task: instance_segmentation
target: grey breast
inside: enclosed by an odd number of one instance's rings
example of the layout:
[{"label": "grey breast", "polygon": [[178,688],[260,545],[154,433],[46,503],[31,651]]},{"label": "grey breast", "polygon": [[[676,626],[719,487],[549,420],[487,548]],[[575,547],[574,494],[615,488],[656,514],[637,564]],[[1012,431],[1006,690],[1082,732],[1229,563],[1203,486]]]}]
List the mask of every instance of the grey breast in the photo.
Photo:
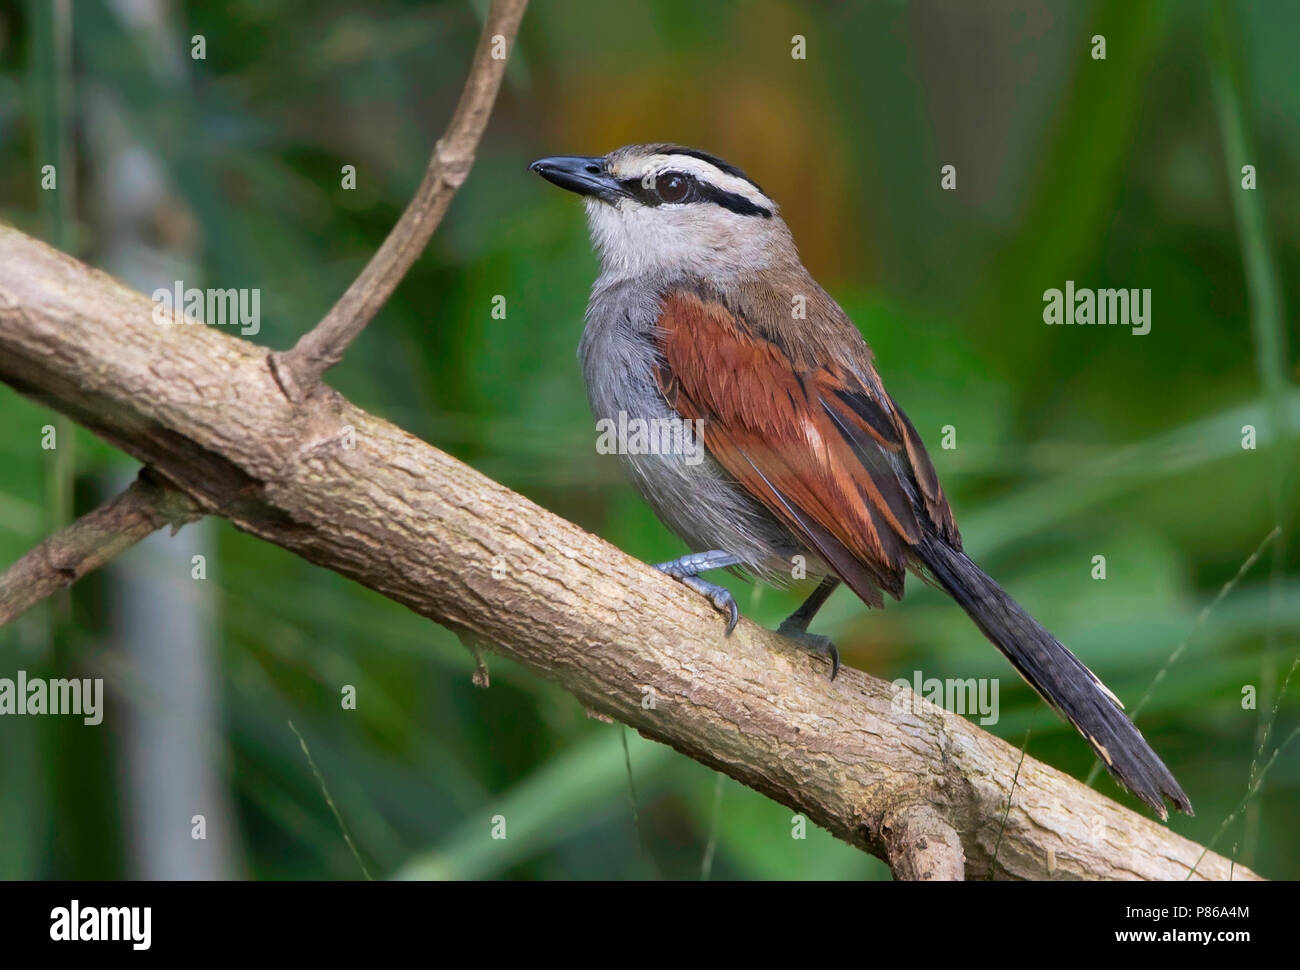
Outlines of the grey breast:
[{"label": "grey breast", "polygon": [[[786,528],[737,484],[709,454],[679,450],[656,454],[628,454],[620,447],[620,459],[633,485],[665,524],[688,544],[690,551],[723,550],[737,556],[750,570],[778,584],[790,578],[792,555],[807,555]],[[681,417],[668,406],[655,381],[655,368],[658,358],[654,332],[662,295],[672,282],[649,279],[609,282],[598,280],[589,303],[579,353],[594,418],[616,422],[633,420],[679,422]]]}]

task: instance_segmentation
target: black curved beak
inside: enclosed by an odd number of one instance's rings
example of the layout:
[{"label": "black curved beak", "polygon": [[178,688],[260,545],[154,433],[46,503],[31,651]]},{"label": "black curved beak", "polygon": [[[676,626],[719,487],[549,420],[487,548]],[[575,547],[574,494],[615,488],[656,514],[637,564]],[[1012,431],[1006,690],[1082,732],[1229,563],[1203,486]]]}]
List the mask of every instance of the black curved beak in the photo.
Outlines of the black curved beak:
[{"label": "black curved beak", "polygon": [[624,194],[622,187],[605,169],[604,158],[589,156],[555,156],[536,160],[528,168],[557,186],[584,196],[594,196],[611,203]]}]

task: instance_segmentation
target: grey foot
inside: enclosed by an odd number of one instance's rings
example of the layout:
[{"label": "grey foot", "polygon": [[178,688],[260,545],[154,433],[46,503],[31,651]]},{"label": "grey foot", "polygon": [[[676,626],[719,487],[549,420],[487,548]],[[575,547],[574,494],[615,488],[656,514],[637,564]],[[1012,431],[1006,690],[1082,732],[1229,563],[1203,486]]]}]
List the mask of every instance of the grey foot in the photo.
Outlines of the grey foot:
[{"label": "grey foot", "polygon": [[828,658],[831,663],[831,680],[836,679],[840,666],[838,650],[829,636],[808,633],[805,629],[799,628],[797,624],[787,620],[778,627],[777,632],[797,642],[814,653]]},{"label": "grey foot", "polygon": [[725,634],[730,635],[738,623],[740,616],[737,604],[731,592],[724,587],[707,581],[696,576],[678,577],[683,584],[706,597],[718,611],[728,616]]},{"label": "grey foot", "polygon": [[724,587],[699,578],[698,573],[713,569],[726,568],[737,564],[739,559],[723,551],[709,551],[687,555],[677,560],[654,565],[656,569],[680,581],[689,588],[706,597],[717,610],[729,617],[725,633],[730,635],[738,623],[740,616],[738,607],[731,592]]}]

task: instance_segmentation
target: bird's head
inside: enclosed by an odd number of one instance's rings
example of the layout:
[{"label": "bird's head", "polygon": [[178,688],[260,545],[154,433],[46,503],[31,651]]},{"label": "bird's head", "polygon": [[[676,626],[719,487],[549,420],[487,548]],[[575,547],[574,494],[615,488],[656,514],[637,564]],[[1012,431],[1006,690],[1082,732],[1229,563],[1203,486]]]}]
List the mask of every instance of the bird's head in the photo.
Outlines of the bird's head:
[{"label": "bird's head", "polygon": [[606,274],[623,277],[665,273],[710,276],[723,276],[757,271],[797,259],[793,242],[776,204],[743,171],[708,153],[672,144],[627,145],[604,156],[557,156],[536,160],[529,168],[549,181],[584,197],[591,235]]}]

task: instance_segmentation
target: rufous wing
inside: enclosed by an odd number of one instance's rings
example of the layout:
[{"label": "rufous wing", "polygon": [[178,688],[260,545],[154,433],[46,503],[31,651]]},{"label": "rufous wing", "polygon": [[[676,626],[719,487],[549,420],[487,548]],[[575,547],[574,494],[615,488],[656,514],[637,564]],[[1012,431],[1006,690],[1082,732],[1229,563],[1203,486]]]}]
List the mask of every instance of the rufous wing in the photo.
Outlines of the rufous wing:
[{"label": "rufous wing", "polygon": [[658,322],[660,361],[656,377],[665,399],[682,417],[701,421],[705,446],[726,471],[823,559],[867,604],[882,605],[881,590],[900,597],[911,547],[920,541],[923,529],[960,541],[933,467],[912,425],[883,391],[873,370],[865,380],[860,368],[827,360],[796,364],[796,356],[718,300],[686,289],[666,294]]}]

